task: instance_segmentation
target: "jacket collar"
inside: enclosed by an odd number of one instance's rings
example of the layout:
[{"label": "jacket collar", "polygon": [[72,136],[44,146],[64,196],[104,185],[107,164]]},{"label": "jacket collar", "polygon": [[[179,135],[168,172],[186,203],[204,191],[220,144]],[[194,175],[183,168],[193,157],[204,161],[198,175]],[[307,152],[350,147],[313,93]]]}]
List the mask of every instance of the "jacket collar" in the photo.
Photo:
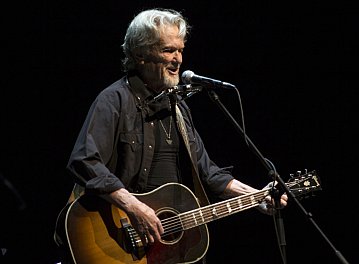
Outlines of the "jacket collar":
[{"label": "jacket collar", "polygon": [[130,87],[136,99],[138,106],[141,110],[145,110],[147,118],[152,119],[156,119],[159,117],[158,114],[162,115],[164,111],[165,112],[170,111],[170,105],[169,100],[167,96],[162,97],[160,100],[153,102],[149,102],[153,97],[158,95],[152,91],[148,89],[141,79],[136,71],[130,71],[127,75],[128,82]]}]

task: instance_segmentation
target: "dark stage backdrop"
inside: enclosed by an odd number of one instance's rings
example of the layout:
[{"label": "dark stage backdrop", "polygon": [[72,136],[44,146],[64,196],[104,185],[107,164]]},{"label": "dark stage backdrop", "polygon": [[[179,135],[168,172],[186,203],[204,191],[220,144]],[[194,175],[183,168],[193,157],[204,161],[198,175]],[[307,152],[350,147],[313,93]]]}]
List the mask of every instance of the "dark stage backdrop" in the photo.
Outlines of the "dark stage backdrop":
[{"label": "dark stage backdrop", "polygon": [[[316,170],[322,182],[322,189],[314,196],[300,201],[304,211],[292,201],[283,212],[288,263],[342,263],[336,255],[336,249],[351,263],[358,263],[358,237],[357,194],[358,174],[357,134],[358,44],[358,10],[343,1],[331,6],[325,1],[313,1],[309,3],[286,1],[221,1],[217,3],[196,1],[73,1],[14,1],[3,9],[2,51],[3,57],[1,108],[1,157],[0,161],[1,185],[1,244],[3,259],[11,263],[57,263],[58,255],[52,236],[57,214],[64,205],[72,187],[72,181],[65,170],[68,157],[91,102],[100,91],[122,76],[120,68],[122,56],[121,46],[128,23],[139,10],[151,7],[174,8],[182,12],[193,27],[185,50],[182,70],[191,70],[198,74],[229,82],[237,86],[242,99],[246,132],[262,154],[272,162],[284,180],[298,170]],[[207,263],[281,263],[272,218],[261,214],[255,210],[249,210],[209,224],[210,240]],[[265,169],[218,107],[212,101],[205,91],[186,100],[192,109],[194,120],[212,158],[219,166],[234,165],[234,174],[241,180],[258,188],[264,187],[269,180]],[[220,99],[236,119],[241,123],[239,100],[233,91],[217,89]],[[313,224],[304,212],[310,213],[323,234]]]}]

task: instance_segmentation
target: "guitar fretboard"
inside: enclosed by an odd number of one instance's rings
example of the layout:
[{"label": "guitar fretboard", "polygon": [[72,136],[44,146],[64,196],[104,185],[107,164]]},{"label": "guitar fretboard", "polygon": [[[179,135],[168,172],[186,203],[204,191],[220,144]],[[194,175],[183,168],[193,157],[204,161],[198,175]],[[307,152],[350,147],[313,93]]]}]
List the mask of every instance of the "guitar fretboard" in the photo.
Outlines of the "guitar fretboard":
[{"label": "guitar fretboard", "polygon": [[211,205],[204,206],[184,213],[181,213],[176,216],[165,219],[161,222],[165,230],[164,235],[193,228],[227,216],[256,206],[263,201],[263,199],[270,193],[270,188],[267,188],[254,193],[249,194],[236,197]]},{"label": "guitar fretboard", "polygon": [[205,224],[218,219],[256,206],[263,201],[265,196],[269,195],[269,189],[265,190],[262,190],[254,194],[249,194],[237,197],[221,202],[196,209],[179,215],[180,220],[182,224],[183,230],[189,229],[195,227],[199,225]]},{"label": "guitar fretboard", "polygon": [[[268,187],[256,192],[232,198],[215,204],[209,205],[178,214],[178,215],[164,219],[161,222],[164,229],[164,236],[177,232],[190,229],[230,215],[257,206],[263,201],[266,196],[270,195],[272,187]],[[302,195],[320,189],[320,183],[318,177],[311,172],[299,177],[293,178],[286,184],[296,196]]]}]

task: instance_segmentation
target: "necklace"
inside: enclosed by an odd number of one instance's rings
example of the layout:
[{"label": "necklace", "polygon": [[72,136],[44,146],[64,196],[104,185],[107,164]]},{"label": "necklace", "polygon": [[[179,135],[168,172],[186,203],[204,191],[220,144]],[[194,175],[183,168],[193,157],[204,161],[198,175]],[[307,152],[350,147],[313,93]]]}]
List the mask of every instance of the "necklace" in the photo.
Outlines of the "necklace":
[{"label": "necklace", "polygon": [[172,116],[170,116],[169,132],[168,130],[168,133],[164,126],[162,122],[162,120],[159,120],[160,123],[166,135],[166,140],[167,144],[171,145],[172,143],[171,135],[172,121]]}]

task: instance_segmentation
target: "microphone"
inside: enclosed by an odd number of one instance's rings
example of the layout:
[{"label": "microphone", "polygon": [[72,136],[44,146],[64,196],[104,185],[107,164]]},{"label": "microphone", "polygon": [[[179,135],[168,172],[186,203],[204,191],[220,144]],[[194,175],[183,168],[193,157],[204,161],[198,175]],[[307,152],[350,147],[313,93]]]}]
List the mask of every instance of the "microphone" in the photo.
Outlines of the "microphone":
[{"label": "microphone", "polygon": [[189,70],[187,70],[183,72],[181,78],[183,82],[183,83],[187,84],[194,83],[205,85],[215,86],[225,88],[232,89],[236,89],[236,87],[232,84],[218,80],[198,75],[197,75],[193,72]]}]

